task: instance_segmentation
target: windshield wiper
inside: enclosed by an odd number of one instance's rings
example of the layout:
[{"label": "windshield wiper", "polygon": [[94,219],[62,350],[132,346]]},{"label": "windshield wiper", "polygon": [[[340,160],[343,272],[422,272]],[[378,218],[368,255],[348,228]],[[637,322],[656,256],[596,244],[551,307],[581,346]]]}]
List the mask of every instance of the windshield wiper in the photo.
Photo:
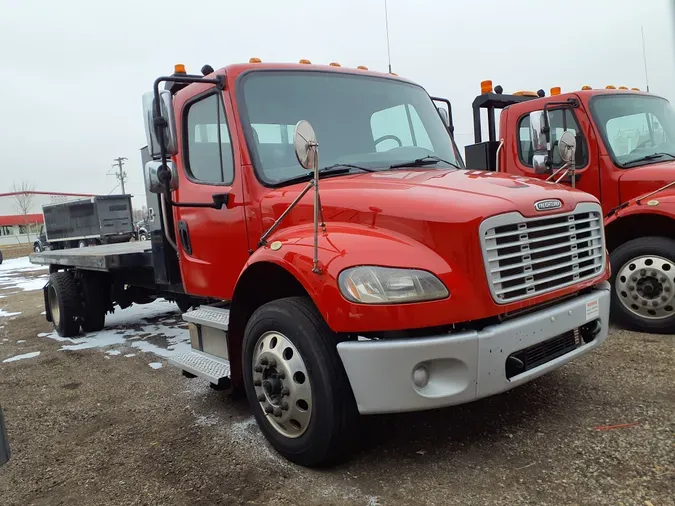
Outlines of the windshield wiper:
[{"label": "windshield wiper", "polygon": [[[378,170],[365,167],[349,164],[333,164],[319,169],[319,177],[326,175],[336,175],[348,173],[355,169],[367,172],[375,172]],[[279,184],[291,184],[299,182],[307,181],[313,178],[315,172],[309,171],[295,177],[280,181]]]},{"label": "windshield wiper", "polygon": [[626,166],[636,163],[658,159],[667,156],[672,157],[670,158],[675,159],[675,155],[665,152],[658,152],[660,153],[655,153],[633,160],[624,163],[621,165]]},{"label": "windshield wiper", "polygon": [[432,165],[439,162],[442,162],[461,170],[461,169],[457,164],[447,161],[436,156],[428,155],[421,158],[416,159],[412,161],[393,164],[389,167],[391,169],[407,167],[420,167],[428,165]]}]

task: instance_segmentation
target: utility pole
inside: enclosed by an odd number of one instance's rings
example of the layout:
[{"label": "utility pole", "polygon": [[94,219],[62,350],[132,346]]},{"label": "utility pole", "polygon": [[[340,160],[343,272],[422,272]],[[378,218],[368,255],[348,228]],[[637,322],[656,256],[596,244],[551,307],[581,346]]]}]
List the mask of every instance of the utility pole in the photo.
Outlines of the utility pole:
[{"label": "utility pole", "polygon": [[114,159],[113,167],[118,169],[114,174],[120,182],[121,186],[122,194],[125,194],[125,182],[127,175],[123,168],[124,161],[128,160],[126,157],[119,157]]}]

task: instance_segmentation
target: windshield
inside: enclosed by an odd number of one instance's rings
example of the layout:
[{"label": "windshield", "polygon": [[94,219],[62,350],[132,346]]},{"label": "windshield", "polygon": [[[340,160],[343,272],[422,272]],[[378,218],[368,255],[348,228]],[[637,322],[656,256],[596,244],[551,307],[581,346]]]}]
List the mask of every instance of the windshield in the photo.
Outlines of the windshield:
[{"label": "windshield", "polygon": [[[409,162],[430,155],[455,164],[460,164],[450,137],[433,103],[426,92],[418,86],[390,79],[314,71],[256,71],[243,76],[240,85],[240,103],[243,123],[248,127],[246,133],[256,171],[264,182],[275,185],[307,173],[298,163],[294,152],[293,137],[295,126],[299,120],[308,120],[315,130],[319,147],[319,165],[324,167],[340,164],[348,164],[373,169],[385,169],[394,164]],[[446,168],[451,166],[441,160],[427,165]]]},{"label": "windshield", "polygon": [[623,167],[630,167],[646,163],[652,163],[675,158],[675,112],[669,102],[663,98],[630,94],[600,95],[591,100],[591,110],[607,147],[616,165]]}]

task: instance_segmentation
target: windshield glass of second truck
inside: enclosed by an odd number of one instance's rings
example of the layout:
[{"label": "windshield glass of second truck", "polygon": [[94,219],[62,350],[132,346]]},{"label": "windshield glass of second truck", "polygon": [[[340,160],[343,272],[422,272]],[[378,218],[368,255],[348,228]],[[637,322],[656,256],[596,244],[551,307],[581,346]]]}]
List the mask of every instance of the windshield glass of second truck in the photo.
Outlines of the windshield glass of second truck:
[{"label": "windshield glass of second truck", "polygon": [[[421,87],[393,79],[328,72],[280,71],[254,71],[243,76],[239,83],[239,105],[258,177],[267,184],[278,185],[308,173],[298,164],[293,147],[293,136],[296,123],[303,119],[309,121],[315,130],[319,146],[319,166],[326,167],[338,164],[347,164],[377,170],[432,155],[453,164],[459,164],[451,139],[432,101]],[[433,162],[425,167],[450,168],[449,163]]]},{"label": "windshield glass of second truck", "polygon": [[627,168],[675,159],[675,111],[667,100],[657,97],[633,94],[613,94],[596,96],[591,101],[591,110],[609,152],[615,164],[620,167]]}]

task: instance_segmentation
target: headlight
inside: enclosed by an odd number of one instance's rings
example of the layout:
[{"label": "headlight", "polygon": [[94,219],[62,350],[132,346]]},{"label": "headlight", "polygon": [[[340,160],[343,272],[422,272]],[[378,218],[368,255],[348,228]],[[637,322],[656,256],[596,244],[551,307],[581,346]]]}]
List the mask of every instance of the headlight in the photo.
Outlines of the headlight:
[{"label": "headlight", "polygon": [[434,275],[426,271],[410,269],[391,268],[372,266],[360,266],[347,269],[340,273],[338,280],[339,287],[343,296],[353,302],[369,304],[380,304],[408,302],[417,302],[441,299],[449,296],[449,292],[442,282]]}]

